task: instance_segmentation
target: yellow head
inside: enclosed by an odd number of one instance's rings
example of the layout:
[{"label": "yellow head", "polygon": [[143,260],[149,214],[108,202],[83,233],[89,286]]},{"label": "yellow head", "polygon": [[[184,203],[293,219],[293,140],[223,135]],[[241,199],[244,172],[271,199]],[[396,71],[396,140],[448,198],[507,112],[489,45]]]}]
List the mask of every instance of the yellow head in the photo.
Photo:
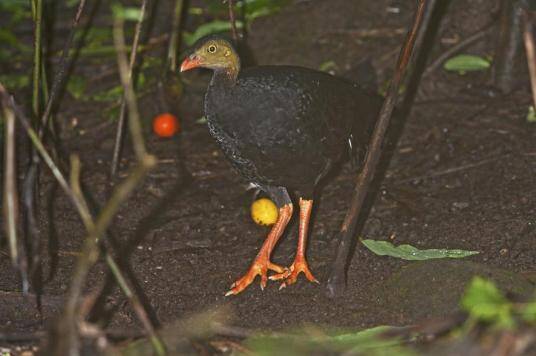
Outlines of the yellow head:
[{"label": "yellow head", "polygon": [[227,73],[231,78],[235,79],[240,69],[240,61],[236,52],[230,42],[220,37],[211,36],[198,41],[192,52],[181,64],[180,71],[182,72],[199,67],[211,69],[215,71],[221,71]]}]

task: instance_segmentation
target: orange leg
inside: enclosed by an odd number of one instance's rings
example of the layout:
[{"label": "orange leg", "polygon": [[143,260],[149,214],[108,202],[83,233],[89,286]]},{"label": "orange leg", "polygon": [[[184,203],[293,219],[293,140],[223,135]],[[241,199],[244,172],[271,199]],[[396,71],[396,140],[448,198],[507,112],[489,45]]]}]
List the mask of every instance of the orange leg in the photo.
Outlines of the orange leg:
[{"label": "orange leg", "polygon": [[273,264],[270,260],[270,256],[274,247],[284,231],[292,215],[293,209],[292,204],[287,204],[279,209],[279,217],[275,224],[272,228],[263,245],[258,253],[249,270],[244,276],[231,285],[231,289],[225,295],[234,295],[239,293],[252,283],[257,275],[261,275],[261,289],[265,288],[268,279],[267,274],[268,270],[272,270],[278,273],[285,273],[286,268]]},{"label": "orange leg", "polygon": [[309,269],[305,256],[308,228],[311,213],[313,204],[313,200],[305,200],[300,197],[300,211],[299,234],[297,251],[294,262],[293,262],[288,271],[274,275],[269,278],[272,280],[277,280],[284,279],[284,281],[280,288],[284,288],[288,285],[295,283],[300,272],[303,272],[308,280],[312,282],[319,283]]}]

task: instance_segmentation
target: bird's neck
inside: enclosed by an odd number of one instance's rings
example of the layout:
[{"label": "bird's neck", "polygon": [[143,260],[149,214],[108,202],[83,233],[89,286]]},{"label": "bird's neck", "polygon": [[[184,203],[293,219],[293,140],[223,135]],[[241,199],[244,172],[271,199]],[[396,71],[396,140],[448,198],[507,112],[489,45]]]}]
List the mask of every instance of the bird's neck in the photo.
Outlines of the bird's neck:
[{"label": "bird's neck", "polygon": [[224,67],[218,68],[214,70],[214,74],[212,79],[212,83],[216,85],[221,86],[230,87],[235,85],[240,69],[240,61],[238,55],[235,53],[230,53],[229,56],[227,65]]}]

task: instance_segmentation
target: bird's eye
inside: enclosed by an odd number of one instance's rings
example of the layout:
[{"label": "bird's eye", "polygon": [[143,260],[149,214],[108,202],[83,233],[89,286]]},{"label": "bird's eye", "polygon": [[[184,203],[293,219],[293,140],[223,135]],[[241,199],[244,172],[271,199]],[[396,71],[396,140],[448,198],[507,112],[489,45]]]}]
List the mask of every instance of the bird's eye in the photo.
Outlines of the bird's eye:
[{"label": "bird's eye", "polygon": [[208,46],[207,50],[209,53],[213,53],[216,52],[216,48],[217,49],[215,45],[211,45],[209,46]]}]

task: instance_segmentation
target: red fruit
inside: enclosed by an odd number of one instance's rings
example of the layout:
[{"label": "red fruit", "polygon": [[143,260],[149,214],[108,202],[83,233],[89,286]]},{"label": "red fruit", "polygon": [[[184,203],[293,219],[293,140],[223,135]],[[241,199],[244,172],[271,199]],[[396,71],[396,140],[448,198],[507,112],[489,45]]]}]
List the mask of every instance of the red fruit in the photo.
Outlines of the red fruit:
[{"label": "red fruit", "polygon": [[172,114],[168,113],[164,113],[155,117],[153,121],[153,130],[158,136],[167,138],[171,137],[179,131],[179,122],[177,117]]}]

